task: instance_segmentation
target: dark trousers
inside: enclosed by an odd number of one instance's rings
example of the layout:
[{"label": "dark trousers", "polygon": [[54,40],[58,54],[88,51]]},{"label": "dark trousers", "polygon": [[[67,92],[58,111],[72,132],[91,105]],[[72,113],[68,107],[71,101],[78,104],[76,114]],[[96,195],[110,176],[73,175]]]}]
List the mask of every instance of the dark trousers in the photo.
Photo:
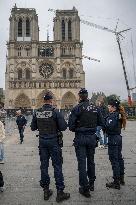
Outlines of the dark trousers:
[{"label": "dark trousers", "polygon": [[19,132],[20,136],[20,141],[23,142],[24,134],[24,128],[22,127],[18,127]]},{"label": "dark trousers", "polygon": [[54,166],[54,176],[56,184],[57,191],[58,190],[63,190],[65,186],[64,185],[64,180],[62,170],[62,156],[61,149],[58,143],[57,138],[49,139],[47,139],[39,138],[39,150],[41,165],[40,170],[41,168],[41,179],[40,183],[41,187],[47,187],[48,189],[50,182],[50,178],[48,173],[49,161],[50,157],[51,157],[53,168]]},{"label": "dark trousers", "polygon": [[3,187],[4,186],[4,182],[2,172],[0,170],[0,187]]},{"label": "dark trousers", "polygon": [[109,159],[111,163],[113,172],[113,178],[115,179],[120,178],[121,175],[124,175],[124,162],[121,151],[122,151],[122,136],[120,135],[108,135],[108,149]]},{"label": "dark trousers", "polygon": [[74,140],[74,143],[76,155],[78,163],[79,179],[79,183],[80,187],[86,188],[90,184],[94,182],[96,178],[95,173],[95,168],[94,157],[95,151],[96,139],[96,135],[87,135],[83,136],[77,135]]}]

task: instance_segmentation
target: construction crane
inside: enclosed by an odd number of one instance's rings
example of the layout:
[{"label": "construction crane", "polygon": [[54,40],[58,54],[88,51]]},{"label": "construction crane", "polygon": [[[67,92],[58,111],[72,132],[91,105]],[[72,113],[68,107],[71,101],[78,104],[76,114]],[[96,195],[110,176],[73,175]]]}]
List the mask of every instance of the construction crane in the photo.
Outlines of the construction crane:
[{"label": "construction crane", "polygon": [[[89,26],[93,27],[97,29],[100,29],[105,31],[110,32],[114,34],[115,34],[117,43],[118,45],[119,50],[122,64],[124,75],[127,89],[128,97],[128,105],[132,106],[132,102],[130,90],[132,90],[135,88],[130,88],[129,85],[127,75],[125,66],[124,61],[123,55],[122,53],[120,41],[120,37],[123,37],[122,34],[123,33],[130,30],[132,28],[127,29],[117,32],[118,21],[115,29],[115,30],[110,29],[106,27],[101,26],[83,19],[80,19],[80,22]],[[56,13],[56,10],[48,8],[50,9],[47,10],[55,13]],[[89,61],[90,60],[89,58],[91,57],[88,57]]]},{"label": "construction crane", "polygon": [[117,32],[117,28],[118,22],[117,23],[115,30],[112,30],[106,27],[104,27],[100,25],[95,24],[91,22],[81,19],[81,21],[80,19],[81,23],[88,25],[92,27],[94,27],[98,29],[104,30],[105,31],[110,32],[114,34],[115,34],[117,43],[118,45],[119,50],[122,64],[124,75],[127,89],[128,97],[128,105],[132,106],[132,102],[130,90],[132,90],[135,88],[130,88],[129,85],[127,75],[125,66],[124,61],[123,55],[122,53],[120,41],[120,37],[123,37],[122,34],[123,33],[130,30],[132,28],[127,29]]}]

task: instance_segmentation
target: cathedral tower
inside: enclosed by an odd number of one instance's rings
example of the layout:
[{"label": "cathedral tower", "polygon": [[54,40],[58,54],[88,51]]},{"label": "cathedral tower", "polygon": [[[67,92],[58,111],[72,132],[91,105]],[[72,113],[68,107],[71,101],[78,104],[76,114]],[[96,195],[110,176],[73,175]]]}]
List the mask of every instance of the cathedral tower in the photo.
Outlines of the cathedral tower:
[{"label": "cathedral tower", "polygon": [[80,20],[78,15],[78,11],[74,8],[71,10],[57,10],[54,20],[54,41],[39,41],[39,36],[38,17],[35,9],[21,8],[17,8],[15,5],[11,12],[10,20],[10,25],[9,40],[7,44],[8,55],[7,56],[7,61],[5,77],[6,86],[5,97],[5,109],[15,109],[21,107],[33,109],[42,105],[43,101],[43,96],[47,91],[51,92],[54,98],[54,104],[60,109],[70,108],[77,103],[78,98],[77,94],[80,87],[84,87],[85,80],[84,79],[84,73],[82,63],[82,45],[80,41]]}]

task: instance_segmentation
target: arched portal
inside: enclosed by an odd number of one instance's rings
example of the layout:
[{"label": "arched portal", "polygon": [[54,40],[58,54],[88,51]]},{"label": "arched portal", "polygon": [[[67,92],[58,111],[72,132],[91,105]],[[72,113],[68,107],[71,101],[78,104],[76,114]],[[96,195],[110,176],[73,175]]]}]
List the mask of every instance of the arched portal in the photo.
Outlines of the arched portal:
[{"label": "arched portal", "polygon": [[23,93],[19,95],[18,95],[15,100],[14,103],[15,108],[21,108],[19,107],[24,108],[31,108],[31,105],[29,97]]},{"label": "arched portal", "polygon": [[68,92],[64,94],[61,101],[61,108],[64,109],[70,109],[74,107],[72,106],[75,106],[77,102],[76,98],[74,94],[70,92]]},{"label": "arched portal", "polygon": [[53,105],[56,106],[56,99],[52,92],[45,90],[44,90],[37,96],[36,105],[37,109],[38,108],[42,106],[44,103],[44,96],[48,91],[53,97]]}]

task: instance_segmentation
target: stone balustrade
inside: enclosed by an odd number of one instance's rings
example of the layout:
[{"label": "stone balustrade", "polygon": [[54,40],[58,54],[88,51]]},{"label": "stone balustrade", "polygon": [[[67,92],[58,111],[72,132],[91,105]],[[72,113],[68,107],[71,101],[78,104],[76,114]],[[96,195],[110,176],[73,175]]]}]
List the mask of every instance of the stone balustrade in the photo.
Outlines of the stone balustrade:
[{"label": "stone balustrade", "polygon": [[75,80],[71,79],[73,80],[52,80],[36,81],[18,81],[20,80],[14,81],[9,81],[9,88],[12,89],[19,89],[21,88],[26,89],[24,88],[28,89],[32,89],[36,88],[39,89],[44,88],[42,89],[48,88],[46,89],[53,88],[51,89],[56,88],[80,88],[80,86],[81,80]]}]

